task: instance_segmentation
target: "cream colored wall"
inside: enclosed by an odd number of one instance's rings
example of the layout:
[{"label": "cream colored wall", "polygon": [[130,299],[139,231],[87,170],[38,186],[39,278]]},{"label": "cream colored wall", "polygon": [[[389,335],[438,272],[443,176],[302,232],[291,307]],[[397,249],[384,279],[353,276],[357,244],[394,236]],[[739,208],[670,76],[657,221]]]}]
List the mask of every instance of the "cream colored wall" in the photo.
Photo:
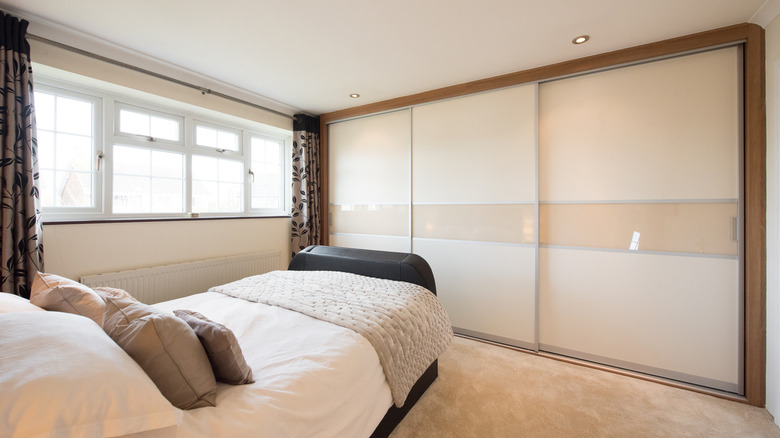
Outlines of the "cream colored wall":
[{"label": "cream colored wall", "polygon": [[767,219],[766,223],[767,239],[767,316],[766,408],[775,418],[775,422],[780,426],[780,276],[778,269],[780,262],[780,219],[779,215],[780,179],[780,100],[780,18],[777,18],[766,27],[766,73],[767,147]]},{"label": "cream colored wall", "polygon": [[46,271],[77,280],[84,275],[109,272],[212,258],[275,250],[280,250],[283,265],[278,269],[285,269],[289,260],[290,246],[290,218],[265,218],[249,219],[236,219],[168,221],[82,224],[62,225],[44,224],[43,239]]}]

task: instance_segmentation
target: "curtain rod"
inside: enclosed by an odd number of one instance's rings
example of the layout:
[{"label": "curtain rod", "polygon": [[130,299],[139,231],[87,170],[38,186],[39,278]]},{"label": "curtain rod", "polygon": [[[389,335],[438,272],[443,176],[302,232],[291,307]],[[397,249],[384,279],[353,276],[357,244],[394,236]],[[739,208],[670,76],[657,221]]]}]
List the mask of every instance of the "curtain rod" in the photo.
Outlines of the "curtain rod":
[{"label": "curtain rod", "polygon": [[256,108],[268,112],[293,120],[297,119],[293,116],[244,100],[216,91],[151,71],[84,50],[42,37],[28,33],[27,38],[32,39],[85,56],[114,65],[141,73],[199,91],[204,95],[209,94],[228,100]]}]

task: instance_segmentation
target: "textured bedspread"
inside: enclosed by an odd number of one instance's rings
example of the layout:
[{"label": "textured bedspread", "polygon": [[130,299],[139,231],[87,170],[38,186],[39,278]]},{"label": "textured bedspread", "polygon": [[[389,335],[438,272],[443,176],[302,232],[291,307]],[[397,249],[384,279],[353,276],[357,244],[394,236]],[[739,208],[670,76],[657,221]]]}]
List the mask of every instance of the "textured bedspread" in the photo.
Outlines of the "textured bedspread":
[{"label": "textured bedspread", "polygon": [[402,406],[412,386],[434,360],[444,351],[451,341],[453,334],[447,314],[434,294],[423,287],[409,283],[380,279],[342,272],[328,271],[275,271],[266,274],[250,277],[210,289],[234,297],[284,308],[351,329],[365,337],[375,348],[388,381],[395,405]]}]

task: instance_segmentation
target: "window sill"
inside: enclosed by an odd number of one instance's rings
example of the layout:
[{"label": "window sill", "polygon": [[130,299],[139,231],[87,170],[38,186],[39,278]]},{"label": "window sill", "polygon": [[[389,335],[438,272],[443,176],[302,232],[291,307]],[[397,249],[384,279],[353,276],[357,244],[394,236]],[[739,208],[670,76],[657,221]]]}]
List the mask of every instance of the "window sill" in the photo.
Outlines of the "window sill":
[{"label": "window sill", "polygon": [[110,219],[106,218],[91,220],[87,219],[75,220],[46,220],[42,222],[42,226],[52,225],[72,225],[95,224],[118,223],[133,223],[156,222],[189,221],[233,220],[258,219],[266,219],[291,218],[291,215],[277,215],[275,216],[217,216],[195,217],[153,218],[116,218]]}]

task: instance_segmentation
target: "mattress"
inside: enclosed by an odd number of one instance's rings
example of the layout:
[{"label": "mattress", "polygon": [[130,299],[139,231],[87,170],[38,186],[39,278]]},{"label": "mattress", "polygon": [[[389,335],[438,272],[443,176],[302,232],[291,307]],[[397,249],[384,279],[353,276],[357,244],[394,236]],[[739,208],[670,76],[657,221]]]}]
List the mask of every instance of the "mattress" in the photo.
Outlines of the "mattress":
[{"label": "mattress", "polygon": [[193,310],[230,328],[237,337],[247,362],[252,369],[255,383],[237,386],[219,384],[217,392],[217,406],[177,412],[180,426],[127,436],[138,437],[291,437],[369,437],[392,404],[391,393],[375,350],[365,338],[351,330],[312,318],[296,312],[239,299],[213,292],[207,292],[156,304],[157,308],[170,312],[179,309]]}]

